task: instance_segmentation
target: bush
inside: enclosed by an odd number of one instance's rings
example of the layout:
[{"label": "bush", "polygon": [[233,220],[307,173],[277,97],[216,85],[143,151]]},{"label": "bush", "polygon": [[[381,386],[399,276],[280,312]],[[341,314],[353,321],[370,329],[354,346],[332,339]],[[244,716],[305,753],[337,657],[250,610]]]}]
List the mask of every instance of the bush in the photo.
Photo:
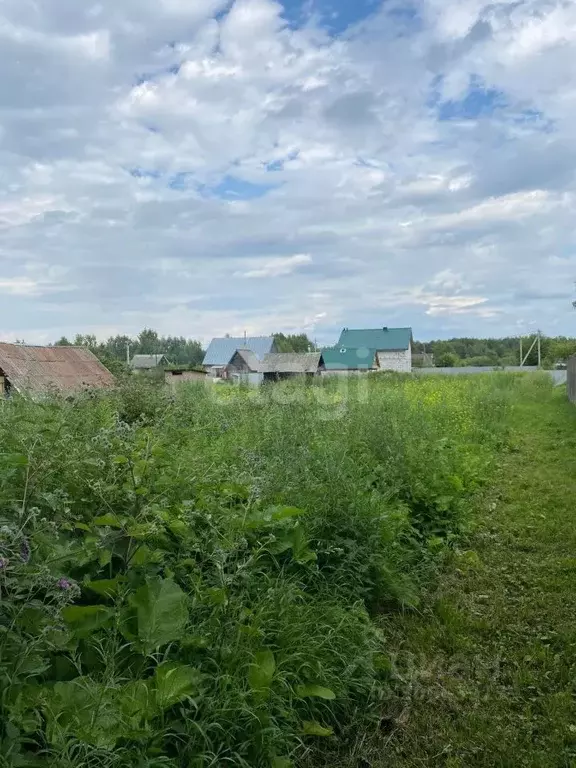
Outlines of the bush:
[{"label": "bush", "polygon": [[462,363],[456,354],[448,352],[437,355],[435,358],[435,367],[455,367]]},{"label": "bush", "polygon": [[287,766],[315,742],[344,736],[351,725],[379,716],[379,703],[387,694],[380,673],[385,646],[369,616],[381,610],[417,605],[420,580],[437,557],[438,542],[448,541],[465,521],[468,499],[488,478],[503,436],[507,401],[518,380],[499,376],[465,379],[381,377],[303,387],[288,383],[255,390],[183,385],[176,396],[132,376],[118,392],[64,401],[34,403],[15,398],[3,405],[0,421],[0,593],[1,758],[10,765],[85,766]]}]

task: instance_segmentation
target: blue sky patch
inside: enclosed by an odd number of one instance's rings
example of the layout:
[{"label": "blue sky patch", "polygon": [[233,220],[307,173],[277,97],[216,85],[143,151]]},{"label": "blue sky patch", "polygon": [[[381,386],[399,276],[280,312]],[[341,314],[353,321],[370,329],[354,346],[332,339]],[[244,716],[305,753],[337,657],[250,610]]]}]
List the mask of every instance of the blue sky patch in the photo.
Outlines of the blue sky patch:
[{"label": "blue sky patch", "polygon": [[233,200],[251,200],[260,198],[264,196],[271,190],[277,187],[277,184],[256,184],[242,180],[230,175],[226,175],[219,184],[211,188],[210,192],[217,197]]},{"label": "blue sky patch", "polygon": [[378,10],[381,3],[380,0],[309,0],[302,2],[302,0],[281,0],[285,10],[283,15],[292,26],[302,26],[312,16],[320,19],[321,25],[334,35],[342,33],[350,26],[360,21]]},{"label": "blue sky patch", "polygon": [[151,73],[141,73],[135,77],[135,86],[139,86],[154,79],[154,75]]},{"label": "blue sky patch", "polygon": [[211,186],[198,182],[194,173],[188,172],[179,172],[169,177],[167,184],[170,189],[177,191],[197,190],[204,198],[215,197],[230,200],[253,200],[263,197],[271,190],[277,188],[279,184],[256,184],[243,180],[231,175],[225,175],[218,184]]},{"label": "blue sky patch", "polygon": [[175,64],[158,70],[154,72],[144,72],[137,75],[136,76],[134,81],[136,86],[142,85],[148,82],[152,82],[160,78],[170,74],[173,75],[178,75],[182,66],[180,62]]},{"label": "blue sky patch", "polygon": [[547,134],[553,133],[555,129],[555,121],[549,118],[542,112],[536,109],[529,108],[520,111],[511,115],[511,119],[516,125],[527,126],[532,130],[537,130]]},{"label": "blue sky patch", "polygon": [[182,191],[194,188],[198,186],[194,181],[194,174],[187,172],[179,172],[169,177],[168,184],[169,188],[178,191]]},{"label": "blue sky patch", "polygon": [[156,179],[160,178],[161,174],[159,171],[148,169],[135,167],[135,168],[128,169],[129,173],[135,178],[148,179]]},{"label": "blue sky patch", "polygon": [[265,167],[268,172],[276,172],[284,170],[284,160],[280,159],[269,163]]},{"label": "blue sky patch", "polygon": [[299,150],[295,150],[284,157],[267,163],[264,165],[265,169],[269,172],[276,172],[283,171],[285,166],[286,162],[294,160],[299,156]]},{"label": "blue sky patch", "polygon": [[473,79],[470,84],[468,92],[462,100],[450,100],[442,101],[434,100],[438,113],[439,121],[462,120],[473,120],[485,116],[491,115],[496,111],[506,106],[507,102],[504,93],[495,89],[485,87],[479,82]]}]

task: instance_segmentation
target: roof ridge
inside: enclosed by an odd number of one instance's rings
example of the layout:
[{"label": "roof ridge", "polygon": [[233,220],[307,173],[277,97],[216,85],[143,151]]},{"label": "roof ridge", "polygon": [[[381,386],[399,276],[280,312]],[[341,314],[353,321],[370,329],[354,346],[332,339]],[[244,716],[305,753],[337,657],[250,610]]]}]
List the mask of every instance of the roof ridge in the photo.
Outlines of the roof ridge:
[{"label": "roof ridge", "polygon": [[244,335],[238,336],[230,336],[212,337],[212,340],[219,339],[225,339],[230,340],[248,338],[260,338],[264,339],[273,338],[273,334],[265,335],[260,335],[252,336],[247,334],[245,338]]},{"label": "roof ridge", "polygon": [[412,326],[380,326],[382,327],[360,328],[354,328],[344,327],[343,331],[375,331],[407,330],[412,330]]}]

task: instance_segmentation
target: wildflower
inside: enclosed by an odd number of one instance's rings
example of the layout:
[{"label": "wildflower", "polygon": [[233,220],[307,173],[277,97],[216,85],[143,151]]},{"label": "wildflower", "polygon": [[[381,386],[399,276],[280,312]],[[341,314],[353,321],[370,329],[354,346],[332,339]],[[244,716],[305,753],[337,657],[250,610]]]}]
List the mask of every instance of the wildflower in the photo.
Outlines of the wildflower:
[{"label": "wildflower", "polygon": [[70,590],[73,586],[72,582],[65,578],[60,578],[57,584],[57,585],[60,589],[66,591]]},{"label": "wildflower", "polygon": [[28,540],[24,539],[22,542],[20,550],[20,557],[24,563],[28,563],[30,559],[30,548]]},{"label": "wildflower", "polygon": [[0,557],[0,571],[5,570],[7,567],[9,562],[7,558],[4,558]]}]

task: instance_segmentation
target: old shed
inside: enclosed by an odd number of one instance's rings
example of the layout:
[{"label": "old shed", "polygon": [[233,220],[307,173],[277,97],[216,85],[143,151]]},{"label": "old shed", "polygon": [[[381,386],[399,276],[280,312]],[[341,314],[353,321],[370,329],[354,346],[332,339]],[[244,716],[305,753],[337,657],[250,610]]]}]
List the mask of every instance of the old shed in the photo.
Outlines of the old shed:
[{"label": "old shed", "polygon": [[152,371],[162,368],[168,365],[169,361],[164,353],[158,353],[156,354],[135,354],[130,362],[131,369],[136,373],[140,373]]},{"label": "old shed", "polygon": [[164,371],[165,382],[173,391],[181,384],[193,382],[200,382],[205,383],[209,375],[204,371],[192,370],[185,368],[175,368]]},{"label": "old shed", "polygon": [[261,383],[263,375],[262,370],[262,364],[254,352],[249,349],[237,349],[230,360],[221,373],[221,378],[230,379],[239,382],[255,385]]},{"label": "old shed", "polygon": [[277,380],[299,376],[311,377],[319,374],[322,366],[322,359],[320,351],[309,353],[270,353],[264,356],[261,369],[265,380]]},{"label": "old shed", "polygon": [[35,395],[47,394],[51,392],[71,393],[87,389],[110,387],[114,385],[115,381],[112,375],[87,347],[60,346],[49,347],[4,343],[0,343],[0,396],[5,396],[13,392]]}]

